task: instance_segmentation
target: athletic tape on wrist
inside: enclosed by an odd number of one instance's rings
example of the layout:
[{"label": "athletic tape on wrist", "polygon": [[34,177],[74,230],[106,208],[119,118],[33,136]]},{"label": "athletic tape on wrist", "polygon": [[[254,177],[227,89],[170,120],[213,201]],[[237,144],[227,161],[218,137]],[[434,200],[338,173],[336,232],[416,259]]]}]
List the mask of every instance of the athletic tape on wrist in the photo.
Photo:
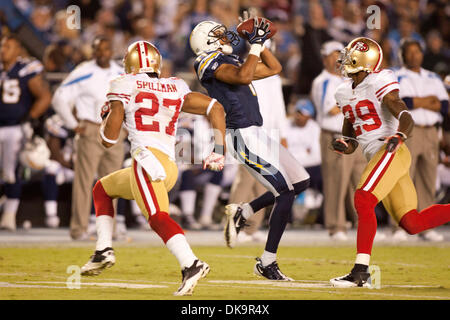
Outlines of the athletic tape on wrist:
[{"label": "athletic tape on wrist", "polygon": [[262,45],[260,44],[252,44],[250,48],[249,54],[252,54],[258,56],[256,57],[260,57],[260,54],[262,50]]}]

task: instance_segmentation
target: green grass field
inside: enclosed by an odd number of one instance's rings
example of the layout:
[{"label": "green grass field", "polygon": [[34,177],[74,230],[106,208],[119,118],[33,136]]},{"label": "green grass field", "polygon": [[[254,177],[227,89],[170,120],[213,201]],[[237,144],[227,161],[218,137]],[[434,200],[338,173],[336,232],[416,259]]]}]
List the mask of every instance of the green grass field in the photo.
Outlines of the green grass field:
[{"label": "green grass field", "polygon": [[0,247],[0,300],[21,299],[108,299],[130,299],[171,300],[175,299],[226,300],[234,299],[259,300],[343,299],[366,299],[370,300],[401,299],[450,299],[450,248],[446,246],[431,246],[401,247],[385,246],[374,248],[372,265],[378,265],[381,271],[381,289],[356,288],[350,289],[336,289],[329,286],[328,279],[347,273],[352,266],[355,250],[353,246],[327,247],[320,246],[310,247],[280,247],[278,262],[282,271],[297,281],[288,283],[266,281],[253,275],[254,258],[261,253],[262,247],[240,247],[232,249],[221,247],[194,246],[194,252],[212,266],[209,275],[198,284],[192,297],[174,297],[172,294],[180,285],[181,273],[177,262],[165,247],[123,246],[116,247],[116,265],[96,277],[81,277],[81,289],[70,289],[65,285],[70,274],[66,272],[69,265],[82,266],[92,253],[92,247],[22,246],[16,247]]}]

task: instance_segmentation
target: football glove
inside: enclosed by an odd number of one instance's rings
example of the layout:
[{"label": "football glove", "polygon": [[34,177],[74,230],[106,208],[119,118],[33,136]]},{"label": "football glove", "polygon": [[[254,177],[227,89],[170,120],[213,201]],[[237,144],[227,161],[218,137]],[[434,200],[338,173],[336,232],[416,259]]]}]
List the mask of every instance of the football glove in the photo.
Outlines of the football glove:
[{"label": "football glove", "polygon": [[102,107],[101,110],[101,115],[100,113],[102,120],[105,120],[111,110],[110,105],[108,101],[106,101]]},{"label": "football glove", "polygon": [[267,23],[266,19],[262,18],[255,17],[254,20],[254,27],[252,32],[250,33],[246,31],[244,31],[244,33],[247,37],[248,42],[251,44],[260,44],[262,45],[267,39],[271,32],[269,28],[269,23]]},{"label": "football glove", "polygon": [[340,154],[344,154],[345,152],[348,148],[348,143],[342,138],[337,138],[339,139],[334,139],[332,142],[332,147],[334,151]]},{"label": "football glove", "polygon": [[386,150],[391,153],[393,153],[397,151],[405,140],[407,139],[407,137],[404,133],[400,132],[397,132],[397,133],[391,136],[385,138],[384,141],[387,145],[386,146]]},{"label": "football glove", "polygon": [[208,169],[214,171],[221,171],[224,167],[224,163],[225,159],[224,155],[213,152],[204,160],[203,165],[203,170]]},{"label": "football glove", "polygon": [[332,142],[332,147],[333,151],[338,152],[336,153],[342,154],[346,153],[349,147],[349,143],[353,148],[353,150],[357,149],[358,145],[359,145],[357,139],[350,137],[342,136],[344,137],[339,138],[335,138]]}]

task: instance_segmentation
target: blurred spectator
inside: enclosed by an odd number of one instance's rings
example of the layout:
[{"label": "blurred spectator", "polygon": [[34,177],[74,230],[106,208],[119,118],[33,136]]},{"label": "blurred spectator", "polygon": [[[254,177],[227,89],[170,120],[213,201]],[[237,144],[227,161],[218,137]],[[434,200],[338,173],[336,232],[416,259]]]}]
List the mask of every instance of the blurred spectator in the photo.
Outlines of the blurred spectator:
[{"label": "blurred spectator", "polygon": [[300,38],[301,44],[301,55],[302,59],[300,64],[299,73],[299,77],[297,87],[297,93],[306,95],[310,92],[312,81],[321,71],[323,67],[320,55],[320,49],[322,44],[327,41],[332,39],[328,33],[328,21],[326,20],[322,6],[317,2],[309,2],[309,12],[310,20],[305,24],[303,36]]},{"label": "blurred spectator", "polygon": [[306,169],[310,176],[310,188],[322,193],[322,176],[320,167],[321,163],[320,138],[320,127],[314,119],[315,115],[315,107],[309,99],[299,99],[295,106],[295,111],[286,131],[288,150],[295,155],[300,164]]},{"label": "blurred spectator", "polygon": [[35,8],[32,12],[31,17],[31,21],[36,29],[37,29],[44,40],[49,43],[53,40],[54,36],[52,32],[52,27],[54,22],[53,20],[53,16],[51,7],[47,6],[40,6]]},{"label": "blurred spectator", "polygon": [[[75,144],[77,155],[74,167],[75,174],[72,192],[72,211],[70,229],[70,234],[73,240],[83,240],[88,238],[88,231],[92,194],[92,185],[97,173],[98,179],[121,168],[124,156],[123,143],[126,133],[122,131],[117,144],[109,149],[105,149],[98,138],[101,122],[100,111],[104,103],[110,80],[114,79],[121,74],[123,69],[112,60],[112,43],[106,38],[95,38],[93,43],[94,59],[84,63],[71,72],[54,94],[53,99],[53,106],[64,122],[64,126],[76,133]],[[75,108],[77,119],[72,113]]]},{"label": "blurred spectator", "polygon": [[343,16],[337,16],[332,19],[328,28],[328,32],[331,37],[335,40],[343,43],[347,43],[354,39],[354,38],[362,35],[365,27],[362,17],[361,10],[358,4],[354,2],[348,2],[345,7],[343,14]]},{"label": "blurred spectator", "polygon": [[42,180],[42,190],[44,198],[45,218],[46,227],[55,228],[59,227],[60,219],[57,214],[58,212],[58,201],[59,185],[66,183],[72,183],[74,175],[73,168],[73,161],[75,157],[73,146],[74,146],[73,137],[68,129],[64,128],[63,122],[59,116],[56,114],[47,119],[45,123],[45,138],[51,153],[50,159],[46,165],[44,170],[44,174]]},{"label": "blurred spectator", "polygon": [[390,42],[391,52],[391,65],[395,67],[401,67],[401,62],[398,55],[401,39],[406,38],[411,38],[418,41],[423,48],[424,46],[423,39],[421,35],[416,31],[417,21],[411,18],[405,17],[401,17],[398,22],[398,26],[396,29],[392,29],[388,34],[388,38]]},{"label": "blurred spectator", "polygon": [[[421,67],[424,57],[420,43],[413,39],[404,39],[401,44],[400,55],[403,62],[403,67],[397,71],[400,87],[400,96],[411,111],[415,126],[412,136],[406,142],[411,154],[411,163],[410,174],[416,187],[418,198],[418,210],[422,210],[435,203],[437,168],[439,160],[439,141],[437,125],[442,121],[442,115],[447,115],[449,97],[441,79],[438,75]],[[443,236],[432,230],[418,234],[425,239],[432,241],[443,241]]]},{"label": "blurred spectator", "polygon": [[440,33],[436,29],[428,33],[426,38],[427,44],[427,48],[424,55],[424,59],[423,68],[433,71],[439,74],[444,78],[449,72],[448,64],[450,60],[450,51],[445,49],[443,40]]},{"label": "blurred spectator", "polygon": [[12,231],[16,230],[16,216],[22,194],[22,178],[18,169],[19,163],[19,154],[22,149],[23,140],[30,141],[34,132],[38,134],[37,130],[40,125],[40,117],[46,112],[50,105],[51,97],[47,82],[43,79],[43,66],[39,60],[22,57],[24,51],[21,43],[16,36],[12,34],[2,37],[0,48],[0,72],[2,79],[2,95],[0,101],[0,140],[1,180],[6,198],[0,223],[0,227]]}]

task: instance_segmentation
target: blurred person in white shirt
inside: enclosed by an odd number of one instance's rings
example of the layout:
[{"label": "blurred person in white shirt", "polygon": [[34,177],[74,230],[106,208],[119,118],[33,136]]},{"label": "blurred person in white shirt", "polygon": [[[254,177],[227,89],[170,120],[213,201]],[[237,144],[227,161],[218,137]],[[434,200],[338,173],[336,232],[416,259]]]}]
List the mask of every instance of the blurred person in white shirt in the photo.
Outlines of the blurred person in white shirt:
[{"label": "blurred person in white shirt", "polygon": [[[121,168],[124,157],[124,148],[123,141],[126,135],[123,129],[118,143],[110,149],[103,148],[99,138],[99,130],[101,123],[100,111],[106,100],[106,94],[108,90],[110,81],[123,73],[123,68],[112,60],[112,49],[110,40],[98,36],[93,43],[93,59],[82,63],[71,72],[56,91],[52,99],[53,108],[61,118],[65,127],[76,132],[75,147],[77,155],[74,165],[75,173],[72,192],[72,209],[70,225],[70,234],[73,240],[83,240],[88,238],[89,217],[91,212],[92,186],[96,177],[100,178],[112,172]],[[76,114],[75,118],[73,110]]]},{"label": "blurred person in white shirt", "polygon": [[[423,56],[423,50],[420,42],[411,38],[401,40],[399,55],[403,65],[396,73],[400,87],[400,96],[410,111],[415,124],[413,136],[407,140],[406,144],[410,150],[412,159],[410,174],[416,187],[418,198],[418,210],[422,210],[435,203],[436,183],[439,158],[439,133],[438,126],[443,122],[443,116],[448,116],[448,103],[449,97],[442,80],[436,73],[422,68]],[[418,235],[425,240],[434,241],[443,241],[443,236],[434,230],[428,230]]]}]

